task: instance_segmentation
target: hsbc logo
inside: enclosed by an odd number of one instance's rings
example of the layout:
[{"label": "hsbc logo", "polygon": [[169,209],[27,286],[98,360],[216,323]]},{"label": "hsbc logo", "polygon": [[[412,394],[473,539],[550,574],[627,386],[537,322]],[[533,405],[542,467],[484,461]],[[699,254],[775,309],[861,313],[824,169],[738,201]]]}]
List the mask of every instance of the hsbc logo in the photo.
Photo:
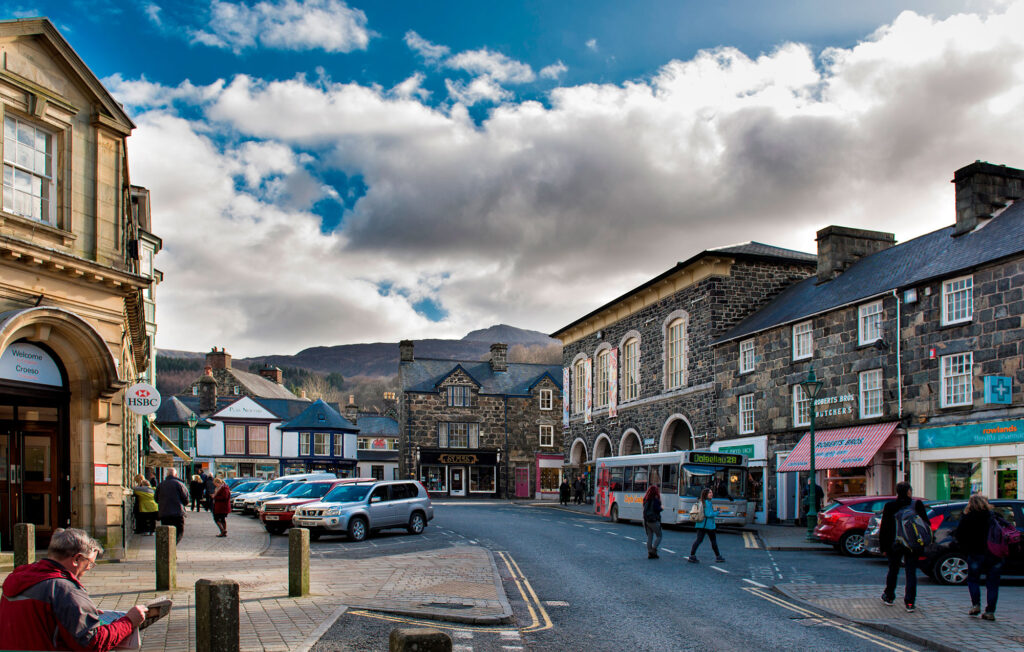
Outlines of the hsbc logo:
[{"label": "hsbc logo", "polygon": [[141,415],[146,415],[151,414],[157,411],[161,404],[161,396],[158,390],[151,385],[144,383],[138,383],[128,388],[126,392],[125,403],[130,410],[135,413]]},{"label": "hsbc logo", "polygon": [[145,398],[149,397],[152,393],[147,389],[141,388],[135,391],[135,396],[139,398]]}]

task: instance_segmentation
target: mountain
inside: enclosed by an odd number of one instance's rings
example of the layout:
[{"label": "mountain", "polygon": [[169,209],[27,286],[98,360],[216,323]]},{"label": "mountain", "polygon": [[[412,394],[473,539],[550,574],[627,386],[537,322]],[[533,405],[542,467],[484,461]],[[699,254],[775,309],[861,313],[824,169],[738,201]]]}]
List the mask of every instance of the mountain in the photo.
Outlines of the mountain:
[{"label": "mountain", "polygon": [[499,324],[488,328],[472,331],[462,338],[463,341],[487,342],[488,346],[492,343],[499,342],[505,343],[511,346],[516,344],[531,345],[541,345],[545,346],[558,342],[558,341],[541,332],[517,328],[512,326]]}]

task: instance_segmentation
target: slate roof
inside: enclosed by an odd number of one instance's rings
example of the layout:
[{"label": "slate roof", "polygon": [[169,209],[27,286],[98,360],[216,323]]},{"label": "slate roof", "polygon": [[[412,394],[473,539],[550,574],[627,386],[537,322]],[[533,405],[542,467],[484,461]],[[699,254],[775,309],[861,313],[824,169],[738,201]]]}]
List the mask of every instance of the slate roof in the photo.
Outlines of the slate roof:
[{"label": "slate roof", "polygon": [[[259,375],[231,368],[232,369],[213,369],[214,376],[226,375],[232,377],[240,385],[245,388],[247,393],[255,397],[285,399],[297,399],[297,397],[285,387]],[[221,378],[217,378],[219,386],[226,386],[232,382],[224,382]]]},{"label": "slate roof", "polygon": [[[256,397],[248,397],[282,420],[289,420],[298,416],[311,405],[309,400],[296,398],[288,399],[271,399]],[[199,397],[192,395],[179,395],[172,397],[179,400],[189,409],[199,414]],[[227,396],[218,396],[215,412],[219,411],[246,397],[242,395],[231,395]],[[338,410],[338,404],[329,404],[333,409]]]},{"label": "slate roof", "polygon": [[555,385],[561,390],[561,381],[562,369],[560,365],[548,365],[528,363],[508,363],[508,371],[496,373],[492,371],[489,361],[471,361],[428,359],[416,359],[411,362],[401,362],[402,391],[411,392],[437,392],[437,385],[460,366],[479,385],[481,394],[516,396],[528,396],[533,385],[546,374],[550,376]]},{"label": "slate roof", "polygon": [[817,263],[817,255],[765,244],[753,241],[749,242],[709,249],[708,252],[747,256],[786,259],[791,259],[804,262]]},{"label": "slate roof", "polygon": [[[172,396],[162,402],[160,407],[155,414],[155,422],[159,425],[187,425],[189,417],[193,414],[198,415],[198,400],[197,402],[196,409],[192,409],[176,396]],[[196,426],[206,428],[213,427],[212,423],[205,419],[200,419]]]},{"label": "slate roof", "polygon": [[366,436],[383,436],[396,437],[400,435],[398,421],[390,417],[386,417],[378,415],[366,415],[360,414],[357,419],[357,426],[360,430],[360,434]]},{"label": "slate roof", "polygon": [[819,284],[816,277],[811,277],[789,287],[770,302],[717,340],[716,344],[741,338],[755,333],[800,320],[849,304],[937,279],[956,276],[972,269],[1024,251],[1024,201],[1018,201],[971,232],[953,238],[953,225],[899,244],[859,260],[834,279]]},{"label": "slate roof", "polygon": [[298,415],[279,426],[279,430],[317,430],[358,432],[361,428],[358,428],[340,414],[337,410],[321,399],[317,399]]}]

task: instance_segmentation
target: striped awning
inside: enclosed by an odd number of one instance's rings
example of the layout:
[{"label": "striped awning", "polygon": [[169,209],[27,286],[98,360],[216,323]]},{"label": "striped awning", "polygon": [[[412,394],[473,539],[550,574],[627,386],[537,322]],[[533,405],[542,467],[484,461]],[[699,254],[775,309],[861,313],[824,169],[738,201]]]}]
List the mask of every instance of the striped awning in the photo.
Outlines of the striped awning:
[{"label": "striped awning", "polygon": [[[891,422],[861,426],[821,430],[815,431],[815,466],[817,470],[861,467],[869,465],[873,457],[897,428],[899,422]],[[810,434],[808,431],[801,439],[782,465],[778,468],[778,472],[809,471]]]}]

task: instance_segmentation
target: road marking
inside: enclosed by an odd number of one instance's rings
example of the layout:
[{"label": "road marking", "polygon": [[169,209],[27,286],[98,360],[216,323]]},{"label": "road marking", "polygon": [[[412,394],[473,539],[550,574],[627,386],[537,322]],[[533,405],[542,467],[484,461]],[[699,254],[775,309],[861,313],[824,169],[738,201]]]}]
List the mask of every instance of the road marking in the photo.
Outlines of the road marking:
[{"label": "road marking", "polygon": [[503,560],[527,607],[531,620],[531,625],[521,629],[522,632],[530,632],[541,631],[552,628],[553,624],[550,618],[529,582],[522,572],[518,565],[508,552],[497,551],[497,555]]},{"label": "road marking", "polygon": [[767,589],[769,587],[768,586],[747,578],[743,578],[742,582],[743,581],[746,582],[758,587]]},{"label": "road marking", "polygon": [[566,601],[548,600],[544,602],[547,606],[558,607],[568,607],[569,603]]},{"label": "road marking", "polygon": [[760,549],[761,547],[755,536],[752,532],[746,532],[746,531],[742,533],[744,541],[745,548],[756,549]]},{"label": "road marking", "polygon": [[598,531],[598,532],[602,531],[598,528],[590,527],[592,528],[588,528],[593,531]]},{"label": "road marking", "polygon": [[632,537],[626,536],[624,536],[624,538],[632,541],[638,541],[638,540]]},{"label": "road marking", "polygon": [[462,639],[472,639],[475,635],[471,632],[455,632],[455,638]]},{"label": "road marking", "polygon": [[584,525],[580,524],[572,524],[576,527],[581,527],[581,528],[585,527]]},{"label": "road marking", "polygon": [[500,633],[508,631],[516,631],[508,628],[469,626],[441,621],[419,619],[372,612],[365,610],[351,610],[344,612],[348,615],[415,625],[428,628],[449,630],[455,632],[469,632]]},{"label": "road marking", "polygon": [[727,574],[729,574],[729,571],[725,569],[715,566],[713,566],[713,565],[709,567],[717,571]]},{"label": "road marking", "polygon": [[477,541],[475,540],[470,540],[472,539],[468,540],[468,543],[476,545],[477,543]]},{"label": "road marking", "polygon": [[675,554],[676,552],[676,551],[666,548],[660,548],[663,550],[670,553],[671,554]]}]

